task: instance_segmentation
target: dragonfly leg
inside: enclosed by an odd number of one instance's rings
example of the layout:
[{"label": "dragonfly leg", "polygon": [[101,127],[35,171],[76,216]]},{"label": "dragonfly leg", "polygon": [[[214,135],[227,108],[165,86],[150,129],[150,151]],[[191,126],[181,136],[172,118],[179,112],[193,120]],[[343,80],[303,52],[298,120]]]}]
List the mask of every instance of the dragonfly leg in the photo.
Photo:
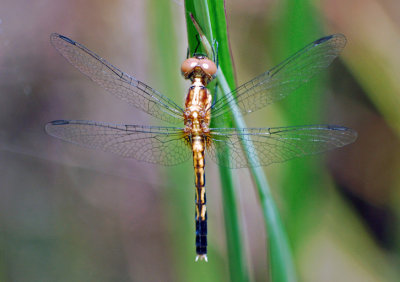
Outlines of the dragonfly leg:
[{"label": "dragonfly leg", "polygon": [[198,50],[200,46],[201,41],[200,36],[199,34],[196,34],[197,44],[193,53],[192,54],[193,56],[196,55]]},{"label": "dragonfly leg", "polygon": [[187,50],[187,54],[186,59],[190,58],[190,49],[188,45]]},{"label": "dragonfly leg", "polygon": [[219,85],[218,80],[215,83],[215,85],[213,95],[212,104],[211,108],[213,107],[218,98],[217,95]]},{"label": "dragonfly leg", "polygon": [[213,54],[213,60],[217,67],[218,69],[219,65],[218,48],[219,44],[218,46],[218,41],[215,39],[213,42],[212,50]]}]

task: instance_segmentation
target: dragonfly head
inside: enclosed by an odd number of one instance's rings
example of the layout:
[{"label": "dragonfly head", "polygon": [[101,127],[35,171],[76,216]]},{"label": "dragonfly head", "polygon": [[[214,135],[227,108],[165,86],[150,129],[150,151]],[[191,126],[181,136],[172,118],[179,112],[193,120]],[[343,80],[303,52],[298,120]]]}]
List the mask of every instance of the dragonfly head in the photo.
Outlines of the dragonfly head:
[{"label": "dragonfly head", "polygon": [[203,78],[206,84],[213,79],[217,71],[217,67],[215,63],[203,55],[199,55],[195,54],[194,57],[186,59],[181,66],[181,71],[183,76],[187,79],[191,79],[192,81],[196,78]]}]

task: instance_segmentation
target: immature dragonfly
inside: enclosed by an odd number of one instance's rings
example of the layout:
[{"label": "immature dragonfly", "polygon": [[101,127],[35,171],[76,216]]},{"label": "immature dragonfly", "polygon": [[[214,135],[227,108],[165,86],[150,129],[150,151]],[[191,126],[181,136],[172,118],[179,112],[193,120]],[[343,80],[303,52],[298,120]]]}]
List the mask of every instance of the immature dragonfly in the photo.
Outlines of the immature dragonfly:
[{"label": "immature dragonfly", "polygon": [[[207,223],[205,181],[205,153],[218,164],[232,168],[239,168],[253,166],[263,166],[288,160],[293,158],[322,152],[349,144],[356,139],[356,132],[348,128],[330,125],[312,125],[288,127],[262,128],[209,128],[211,118],[220,118],[231,109],[230,104],[235,103],[234,109],[243,115],[253,112],[285,97],[310,79],[322,69],[326,68],[339,54],[346,44],[345,35],[337,34],[321,38],[311,43],[277,66],[239,87],[230,94],[212,103],[211,92],[205,87],[215,76],[217,69],[215,63],[204,56],[197,55],[184,61],[181,68],[183,76],[192,82],[187,95],[184,109],[154,89],[121,71],[82,45],[64,36],[55,33],[50,36],[51,44],[75,67],[113,95],[155,117],[173,124],[183,124],[183,127],[165,127],[134,125],[117,125],[90,121],[72,120],[55,120],[46,125],[47,133],[60,139],[88,147],[94,148],[143,161],[165,165],[177,165],[193,157],[196,193],[195,200],[196,246],[197,260],[207,260]],[[242,147],[243,142],[247,142],[246,147]]]}]

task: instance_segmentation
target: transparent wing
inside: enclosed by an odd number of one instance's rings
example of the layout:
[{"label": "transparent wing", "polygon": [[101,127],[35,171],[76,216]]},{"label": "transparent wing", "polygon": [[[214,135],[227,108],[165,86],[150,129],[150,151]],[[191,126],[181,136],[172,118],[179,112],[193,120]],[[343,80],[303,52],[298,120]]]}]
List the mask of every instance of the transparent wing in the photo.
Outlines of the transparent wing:
[{"label": "transparent wing", "polygon": [[[313,125],[311,126],[287,127],[263,128],[231,129],[232,128],[220,129],[211,129],[207,153],[214,161],[223,166],[234,168],[257,166],[265,166],[274,163],[283,162],[295,158],[318,153],[344,146],[355,141],[357,133],[351,129],[343,127],[330,125]],[[243,151],[242,144],[244,142],[248,144],[247,148]],[[249,156],[250,160],[248,160],[247,155]]]},{"label": "transparent wing", "polygon": [[157,91],[123,72],[112,65],[105,60],[82,45],[66,37],[56,33],[52,33],[50,37],[51,43],[57,50],[63,56],[74,66],[99,85],[115,96],[121,99],[151,115],[162,120],[175,124],[183,120],[183,109],[177,105],[172,101]]},{"label": "transparent wing", "polygon": [[57,120],[47,124],[45,128],[47,133],[57,138],[73,143],[87,147],[98,149],[108,152],[114,153],[124,157],[133,158],[142,161],[166,165],[175,165],[186,161],[192,154],[187,142],[184,137],[183,129],[174,127],[160,127],[129,125],[115,125],[90,121],[68,120]]},{"label": "transparent wing", "polygon": [[312,77],[323,69],[328,67],[335,58],[339,55],[346,43],[346,39],[344,35],[340,34],[336,34],[318,39],[305,47],[275,67],[250,81],[240,86],[229,94],[216,101],[212,108],[212,117],[217,117],[229,111],[230,109],[230,103],[237,103],[237,109],[243,115],[255,111],[284,98],[305,83],[309,81]]}]

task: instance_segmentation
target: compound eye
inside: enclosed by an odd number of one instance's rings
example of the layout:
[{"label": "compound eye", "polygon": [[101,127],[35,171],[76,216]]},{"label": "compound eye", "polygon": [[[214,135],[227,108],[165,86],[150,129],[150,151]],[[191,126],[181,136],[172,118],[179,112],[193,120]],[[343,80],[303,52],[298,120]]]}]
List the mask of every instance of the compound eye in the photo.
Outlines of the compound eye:
[{"label": "compound eye", "polygon": [[217,71],[217,67],[214,62],[208,59],[201,59],[199,63],[203,71],[208,75],[213,76]]},{"label": "compound eye", "polygon": [[189,58],[184,61],[181,66],[181,72],[184,74],[192,72],[195,67],[199,64],[199,60],[195,58]]}]

